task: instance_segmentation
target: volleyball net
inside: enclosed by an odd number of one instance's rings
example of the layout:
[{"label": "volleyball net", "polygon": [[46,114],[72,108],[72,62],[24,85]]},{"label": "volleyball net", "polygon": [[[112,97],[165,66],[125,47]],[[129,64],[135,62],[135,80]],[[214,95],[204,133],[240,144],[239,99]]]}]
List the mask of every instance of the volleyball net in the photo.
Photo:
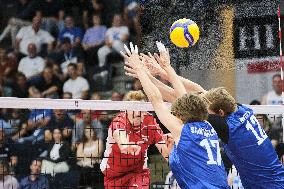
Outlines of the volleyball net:
[{"label": "volleyball net", "polygon": [[[38,158],[43,159],[40,172],[48,176],[50,183],[55,184],[61,183],[63,188],[83,188],[87,186],[98,188],[103,188],[103,182],[104,176],[100,171],[100,167],[103,161],[110,158],[103,153],[107,144],[108,130],[112,120],[121,112],[128,111],[135,111],[148,112],[153,114],[164,133],[168,133],[167,129],[161,124],[155,115],[151,103],[147,102],[95,100],[55,99],[38,99],[28,98],[22,99],[18,98],[2,97],[0,100],[0,143],[4,149],[4,154],[1,154],[0,159],[6,159],[10,164],[9,173],[15,176],[19,179],[30,172],[30,165],[31,161]],[[258,120],[274,144],[283,142],[283,124],[284,106],[279,105],[256,105],[251,106]],[[162,156],[154,146],[150,146],[148,150],[148,158],[147,163],[151,173],[151,188],[174,188],[174,181],[171,174],[169,166]],[[52,145],[58,137],[66,143],[70,149],[69,154],[64,154],[65,159],[59,164],[56,160],[61,154],[54,153]],[[9,148],[9,153],[5,154],[5,148]],[[16,161],[12,162],[14,157],[16,157]],[[88,143],[89,138],[93,143]],[[169,108],[171,104],[166,103]]]}]

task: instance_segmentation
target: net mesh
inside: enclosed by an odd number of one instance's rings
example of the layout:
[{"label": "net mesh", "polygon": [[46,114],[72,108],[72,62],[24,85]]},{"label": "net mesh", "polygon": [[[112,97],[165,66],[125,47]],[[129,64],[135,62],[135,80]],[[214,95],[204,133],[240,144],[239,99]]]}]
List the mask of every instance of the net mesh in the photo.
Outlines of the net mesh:
[{"label": "net mesh", "polygon": [[[159,121],[155,115],[151,104],[147,102],[111,101],[62,100],[46,99],[29,99],[7,98],[0,98],[0,159],[3,165],[7,164],[7,174],[14,176],[19,180],[21,180],[32,172],[33,174],[42,173],[45,180],[41,181],[58,188],[104,188],[104,181],[105,177],[101,169],[110,158],[117,163],[129,162],[129,166],[122,170],[122,175],[133,167],[133,162],[139,164],[132,159],[128,159],[122,156],[118,157],[112,156],[107,151],[108,147],[116,143],[108,138],[111,134],[108,129],[115,127],[115,122],[111,121],[127,109],[127,112],[139,111],[151,113],[164,134],[169,132]],[[260,106],[250,106],[254,111],[257,118],[276,148],[280,159],[283,155],[283,146],[277,144],[283,142],[283,132],[282,121],[284,110],[283,106]],[[166,161],[154,145],[150,145],[145,159],[147,166],[150,170],[151,179],[149,184],[151,188],[177,188],[175,180]],[[239,187],[236,181],[238,174],[231,166],[230,162],[223,156],[223,160],[228,173],[230,183],[233,188]],[[62,144],[57,141],[63,141]]]}]

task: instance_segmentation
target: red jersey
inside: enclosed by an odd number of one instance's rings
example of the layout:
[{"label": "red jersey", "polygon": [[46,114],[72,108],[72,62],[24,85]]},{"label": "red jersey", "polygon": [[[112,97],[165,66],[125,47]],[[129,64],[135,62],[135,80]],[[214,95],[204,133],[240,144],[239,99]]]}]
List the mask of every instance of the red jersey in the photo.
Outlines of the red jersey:
[{"label": "red jersey", "polygon": [[[164,142],[163,137],[163,133],[159,125],[151,114],[145,114],[140,129],[134,131],[132,126],[127,117],[126,112],[121,112],[123,113],[118,114],[116,118],[114,118],[108,129],[108,136],[107,140],[106,149],[104,153],[104,158],[101,164],[101,169],[103,173],[106,169],[110,169],[115,172],[119,174],[124,174],[128,172],[134,171],[134,172],[142,170],[147,168],[147,150],[150,145]],[[129,142],[134,142],[140,146],[141,150],[139,153],[134,155],[121,153],[118,145],[115,141],[113,137],[113,132],[116,130],[125,130],[129,137]]]}]

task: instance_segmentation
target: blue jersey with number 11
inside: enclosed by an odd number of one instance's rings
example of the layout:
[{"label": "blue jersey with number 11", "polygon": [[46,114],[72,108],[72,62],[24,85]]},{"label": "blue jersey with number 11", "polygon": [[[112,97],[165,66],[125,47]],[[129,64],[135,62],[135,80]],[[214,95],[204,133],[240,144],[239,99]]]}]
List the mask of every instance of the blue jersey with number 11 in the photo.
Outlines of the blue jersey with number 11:
[{"label": "blue jersey with number 11", "polygon": [[279,160],[277,155],[272,145],[265,132],[254,115],[252,110],[245,106],[239,105],[237,111],[233,113],[228,116],[226,122],[229,128],[229,139],[228,144],[224,144],[224,149],[227,155],[230,159],[237,169],[240,175],[244,188],[249,189],[284,189],[284,168]]}]

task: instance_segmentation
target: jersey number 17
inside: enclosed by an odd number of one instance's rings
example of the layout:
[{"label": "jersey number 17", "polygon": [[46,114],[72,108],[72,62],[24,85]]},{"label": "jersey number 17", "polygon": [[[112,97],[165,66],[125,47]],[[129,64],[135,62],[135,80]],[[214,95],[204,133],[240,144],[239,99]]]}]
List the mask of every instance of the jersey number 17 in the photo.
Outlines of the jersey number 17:
[{"label": "jersey number 17", "polygon": [[[221,155],[220,152],[220,148],[218,140],[214,140],[204,139],[200,142],[200,145],[206,149],[209,161],[208,159],[207,164],[212,164],[210,165],[215,164],[216,166],[216,164],[220,166],[222,163]],[[217,151],[216,155],[217,153],[217,160],[214,160],[213,153],[212,149]]]}]

